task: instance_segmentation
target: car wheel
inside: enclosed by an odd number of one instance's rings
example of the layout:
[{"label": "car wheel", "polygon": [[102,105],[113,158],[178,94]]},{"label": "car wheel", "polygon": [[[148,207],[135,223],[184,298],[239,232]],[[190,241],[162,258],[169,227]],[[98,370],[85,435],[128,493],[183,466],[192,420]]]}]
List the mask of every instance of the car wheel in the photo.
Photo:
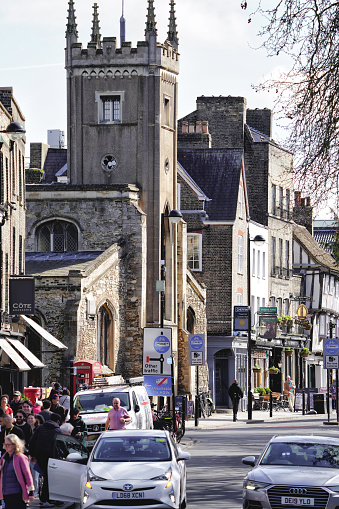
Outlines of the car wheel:
[{"label": "car wheel", "polygon": [[186,509],[187,505],[186,496],[182,501],[180,505],[179,504],[179,509]]}]

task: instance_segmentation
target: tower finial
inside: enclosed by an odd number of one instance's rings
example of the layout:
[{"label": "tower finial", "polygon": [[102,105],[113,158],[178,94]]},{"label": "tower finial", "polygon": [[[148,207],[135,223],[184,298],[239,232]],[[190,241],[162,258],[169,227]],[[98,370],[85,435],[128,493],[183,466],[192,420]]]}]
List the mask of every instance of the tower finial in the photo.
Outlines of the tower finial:
[{"label": "tower finial", "polygon": [[157,31],[155,17],[155,11],[153,3],[153,0],[148,0],[148,8],[146,25],[145,34],[146,37],[150,35],[157,35]]},{"label": "tower finial", "polygon": [[125,42],[125,26],[124,9],[124,0],[122,0],[122,14],[120,20],[120,45],[122,48],[122,43]]},{"label": "tower finial", "polygon": [[75,10],[74,0],[69,0],[68,5],[68,15],[67,22],[66,37],[73,39],[72,43],[77,41],[78,34],[76,21]]},{"label": "tower finial", "polygon": [[170,14],[169,21],[168,38],[167,36],[168,41],[172,44],[173,48],[177,50],[178,48],[179,42],[176,23],[175,10],[175,2],[174,0],[170,0]]},{"label": "tower finial", "polygon": [[99,22],[98,11],[98,4],[94,2],[93,9],[93,17],[92,26],[91,39],[91,43],[96,43],[100,48],[101,44],[101,38]]}]

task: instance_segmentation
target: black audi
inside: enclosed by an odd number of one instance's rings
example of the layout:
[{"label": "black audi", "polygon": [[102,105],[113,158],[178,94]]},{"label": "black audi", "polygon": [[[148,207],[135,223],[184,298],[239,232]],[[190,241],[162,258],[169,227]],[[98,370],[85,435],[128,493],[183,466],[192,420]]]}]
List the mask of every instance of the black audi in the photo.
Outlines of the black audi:
[{"label": "black audi", "polygon": [[314,509],[339,509],[339,439],[314,435],[290,436],[274,436],[265,447],[263,452],[257,460],[253,455],[242,459],[243,463],[253,467],[248,473],[244,480],[243,487],[243,509],[295,509],[303,507],[310,507]]}]

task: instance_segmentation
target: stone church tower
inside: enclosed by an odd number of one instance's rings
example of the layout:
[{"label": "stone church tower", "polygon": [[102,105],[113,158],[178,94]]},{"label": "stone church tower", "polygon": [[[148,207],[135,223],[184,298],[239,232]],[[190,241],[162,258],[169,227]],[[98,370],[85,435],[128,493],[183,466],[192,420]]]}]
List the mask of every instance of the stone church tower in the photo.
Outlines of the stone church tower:
[{"label": "stone church tower", "polygon": [[[69,0],[66,39],[68,149],[67,154],[67,184],[27,184],[27,246],[26,261],[27,273],[36,275],[37,320],[67,345],[69,358],[98,360],[114,372],[128,376],[141,374],[142,361],[143,327],[171,327],[177,379],[181,389],[190,392],[191,377],[188,361],[186,325],[187,293],[193,309],[196,297],[199,317],[205,317],[205,291],[191,274],[188,279],[186,261],[186,224],[170,225],[166,216],[176,207],[177,177],[176,170],[177,148],[177,78],[179,70],[179,59],[174,0],[169,1],[169,25],[166,41],[162,44],[158,40],[153,0],[148,0],[145,39],[134,47],[122,37],[120,46],[115,37],[101,37],[98,6],[94,3],[91,39],[85,48],[78,40],[74,0]],[[61,376],[59,360],[54,355],[49,364],[49,378]],[[161,313],[161,296],[155,285],[165,276],[164,314]]]}]

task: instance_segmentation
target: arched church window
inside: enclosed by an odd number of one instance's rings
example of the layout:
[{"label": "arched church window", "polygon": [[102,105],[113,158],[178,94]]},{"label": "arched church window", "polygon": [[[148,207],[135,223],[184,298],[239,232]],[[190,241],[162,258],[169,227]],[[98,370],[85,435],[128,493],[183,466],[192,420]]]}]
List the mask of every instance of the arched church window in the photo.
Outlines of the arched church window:
[{"label": "arched church window", "polygon": [[114,321],[113,316],[106,303],[100,309],[98,315],[98,360],[102,364],[107,366],[114,371]]},{"label": "arched church window", "polygon": [[74,252],[78,250],[78,233],[77,228],[73,224],[66,221],[57,220],[53,220],[43,224],[37,230],[36,236],[37,240],[37,248],[39,252]]}]

